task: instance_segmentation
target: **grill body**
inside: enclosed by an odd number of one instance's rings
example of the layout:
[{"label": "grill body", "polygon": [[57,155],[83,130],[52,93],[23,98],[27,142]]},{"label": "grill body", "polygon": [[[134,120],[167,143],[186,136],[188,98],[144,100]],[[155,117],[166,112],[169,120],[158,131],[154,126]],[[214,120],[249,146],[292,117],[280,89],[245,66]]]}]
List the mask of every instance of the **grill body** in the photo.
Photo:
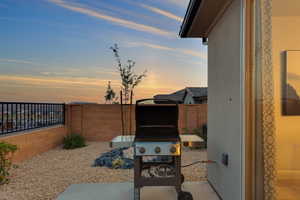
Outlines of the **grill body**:
[{"label": "grill body", "polygon": [[163,105],[159,104],[138,104],[142,102],[138,101],[136,105],[136,134],[135,139],[139,141],[145,140],[146,141],[160,141],[167,140],[165,141],[175,140],[179,140],[178,125],[178,104],[167,104]]},{"label": "grill body", "polygon": [[178,105],[176,102],[169,100],[159,100],[164,102],[164,104],[149,104],[148,102],[154,100],[150,99],[144,99],[136,102],[136,118],[136,132],[134,144],[134,200],[140,200],[140,189],[145,186],[174,186],[178,194],[178,198],[184,196],[181,187],[184,178],[181,172],[181,145],[178,128]]}]

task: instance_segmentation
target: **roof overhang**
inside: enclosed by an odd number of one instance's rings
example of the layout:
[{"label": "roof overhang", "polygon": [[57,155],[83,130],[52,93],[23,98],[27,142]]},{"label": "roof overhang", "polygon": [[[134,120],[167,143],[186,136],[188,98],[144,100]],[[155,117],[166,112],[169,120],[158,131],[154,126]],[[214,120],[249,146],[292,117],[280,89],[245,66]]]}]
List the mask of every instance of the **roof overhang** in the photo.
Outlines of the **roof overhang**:
[{"label": "roof overhang", "polygon": [[209,33],[213,27],[214,25],[222,15],[226,9],[230,4],[233,0],[190,0],[184,20],[181,27],[179,35],[183,38],[190,37],[194,37],[207,38]]}]

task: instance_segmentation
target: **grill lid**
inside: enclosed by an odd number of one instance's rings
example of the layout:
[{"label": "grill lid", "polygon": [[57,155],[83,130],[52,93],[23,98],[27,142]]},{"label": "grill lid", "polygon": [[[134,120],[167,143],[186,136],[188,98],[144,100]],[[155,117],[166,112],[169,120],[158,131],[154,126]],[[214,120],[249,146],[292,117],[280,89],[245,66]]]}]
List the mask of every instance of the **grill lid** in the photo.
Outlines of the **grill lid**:
[{"label": "grill lid", "polygon": [[158,104],[152,103],[154,99],[143,99],[136,102],[136,108],[135,112],[136,116],[136,140],[149,140],[153,141],[158,140],[179,140],[178,123],[178,103],[171,100],[165,99],[167,100],[160,100],[166,104]]}]

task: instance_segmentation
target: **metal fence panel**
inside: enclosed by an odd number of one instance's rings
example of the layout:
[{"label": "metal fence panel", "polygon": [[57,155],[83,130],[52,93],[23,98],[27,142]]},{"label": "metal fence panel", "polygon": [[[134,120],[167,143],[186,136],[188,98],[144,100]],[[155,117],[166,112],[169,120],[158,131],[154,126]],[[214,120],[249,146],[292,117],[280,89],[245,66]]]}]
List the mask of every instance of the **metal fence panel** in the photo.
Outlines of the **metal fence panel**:
[{"label": "metal fence panel", "polygon": [[8,102],[0,102],[0,135],[4,135],[10,133],[39,128],[51,126],[55,125],[64,124],[65,120],[65,104],[47,103],[42,103]]}]

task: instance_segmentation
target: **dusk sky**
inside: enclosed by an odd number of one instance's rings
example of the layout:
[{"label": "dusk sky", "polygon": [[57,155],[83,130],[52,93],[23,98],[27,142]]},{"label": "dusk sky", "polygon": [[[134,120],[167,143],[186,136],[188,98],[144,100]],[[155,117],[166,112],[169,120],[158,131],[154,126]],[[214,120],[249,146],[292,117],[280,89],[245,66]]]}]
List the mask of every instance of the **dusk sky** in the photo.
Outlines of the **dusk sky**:
[{"label": "dusk sky", "polygon": [[207,86],[207,47],[202,45],[200,39],[179,39],[178,34],[189,0],[0,0],[0,101],[31,101],[54,102],[86,101],[103,103],[106,86],[108,81],[112,82],[113,88],[117,93],[120,89],[119,75],[113,55],[109,47],[116,43],[119,45],[122,60],[132,59],[136,61],[135,71],[139,73],[147,69],[149,75],[135,91],[135,98],[151,97],[159,93],[169,93],[185,87]]}]

